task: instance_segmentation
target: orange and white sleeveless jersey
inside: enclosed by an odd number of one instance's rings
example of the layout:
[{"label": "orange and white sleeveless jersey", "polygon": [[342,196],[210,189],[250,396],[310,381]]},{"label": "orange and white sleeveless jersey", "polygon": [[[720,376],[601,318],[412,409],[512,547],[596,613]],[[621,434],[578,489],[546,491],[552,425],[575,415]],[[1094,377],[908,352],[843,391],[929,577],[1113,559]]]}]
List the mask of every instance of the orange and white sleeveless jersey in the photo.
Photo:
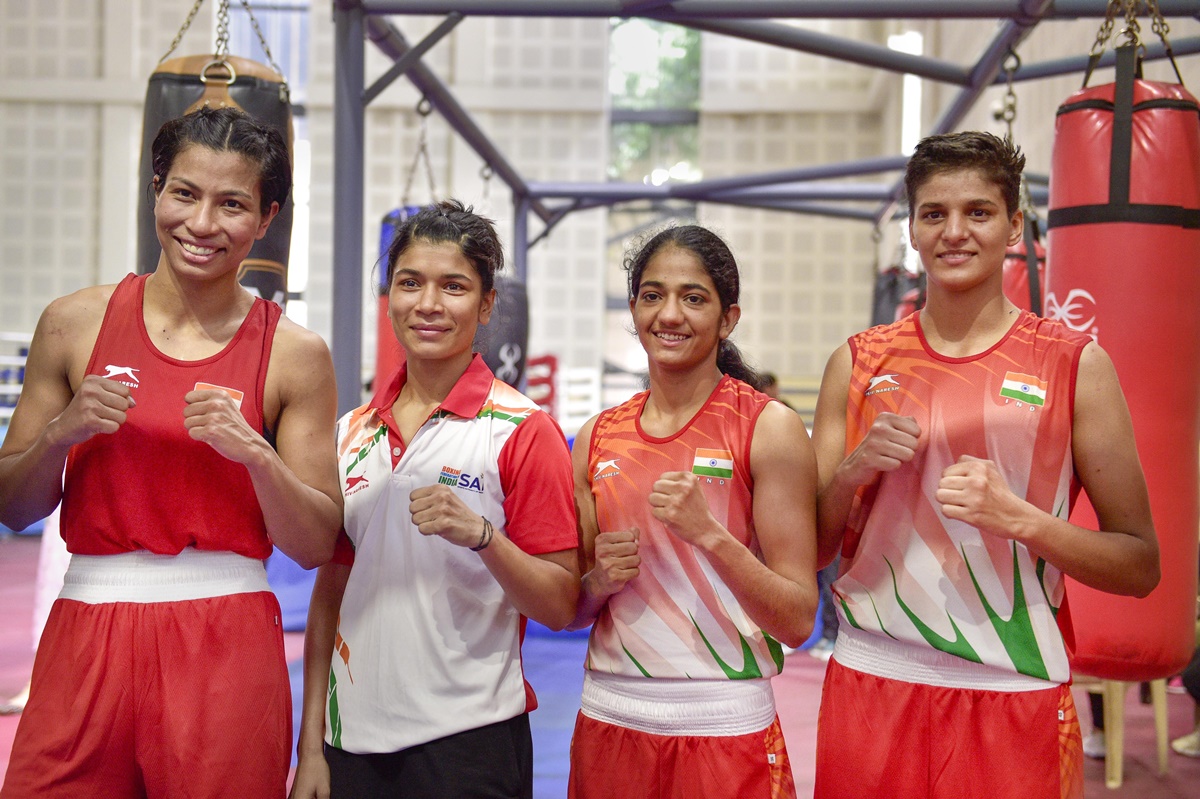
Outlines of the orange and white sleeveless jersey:
[{"label": "orange and white sleeveless jersey", "polygon": [[[943,470],[965,455],[994,461],[1013,492],[1048,513],[1067,519],[1077,491],[1071,449],[1074,391],[1079,355],[1090,338],[1024,311],[1004,338],[985,353],[965,358],[946,358],[928,347],[916,313],[890,325],[876,327],[850,338],[853,367],[848,398],[846,454],[856,449],[880,412],[914,417],[922,430],[915,459],[858,490],[845,532],[840,576],[833,587],[843,625],[848,626],[847,656],[855,653],[849,644],[876,641],[875,652],[908,653],[918,682],[1024,691],[1041,680],[1062,683],[1070,678],[1065,645],[1055,618],[1065,595],[1061,572],[1017,543],[945,517],[935,496]],[[904,665],[873,668],[870,663],[848,662],[834,652],[845,665],[889,677],[908,679]],[[932,677],[920,676],[920,668],[928,668]]]},{"label": "orange and white sleeveless jersey", "polygon": [[699,550],[673,535],[652,515],[648,499],[654,482],[665,472],[684,471],[698,475],[713,517],[760,558],[753,522],[749,455],[754,426],[769,398],[737,380],[724,376],[704,406],[688,424],[670,438],[654,438],[643,432],[639,420],[649,393],[642,393],[598,416],[593,429],[589,454],[589,477],[600,531],[640,530],[640,574],[607,601],[592,629],[585,667],[596,672],[635,677],[733,680],[772,677],[782,669],[782,647],[751,620]]}]

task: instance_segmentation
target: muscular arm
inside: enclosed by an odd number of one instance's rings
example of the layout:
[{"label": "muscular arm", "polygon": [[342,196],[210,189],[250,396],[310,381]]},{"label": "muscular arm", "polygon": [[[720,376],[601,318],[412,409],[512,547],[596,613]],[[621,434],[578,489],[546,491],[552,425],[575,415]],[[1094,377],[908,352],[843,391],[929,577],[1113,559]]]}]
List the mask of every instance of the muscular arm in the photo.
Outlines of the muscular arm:
[{"label": "muscular arm", "polygon": [[967,458],[947,469],[937,496],[947,516],[968,522],[988,533],[1021,541],[1035,554],[1085,585],[1111,593],[1145,596],[1157,585],[1160,577],[1159,554],[1144,476],[1138,459],[1131,418],[1111,360],[1095,343],[1089,343],[1081,355],[1077,374],[1072,440],[1075,469],[1097,513],[1100,531],[1091,531],[1044,512],[1014,495],[992,463]]},{"label": "muscular arm", "polygon": [[127,410],[133,405],[128,387],[95,376],[80,380],[77,391],[72,386],[73,375],[82,375],[112,286],[87,289],[54,301],[41,316],[27,358],[23,388],[0,453],[0,522],[19,530],[49,514],[61,499],[63,471],[69,448],[98,434],[112,434],[125,422]]},{"label": "muscular arm", "polygon": [[848,455],[844,455],[847,435],[846,414],[853,357],[848,344],[843,344],[830,358],[823,376],[814,421],[813,439],[818,469],[817,518],[818,563],[824,568],[838,554],[855,495],[859,487],[876,479],[881,473],[895,469],[913,459],[921,430],[914,419],[887,413],[879,414],[861,443]]},{"label": "muscular arm", "polygon": [[207,442],[225,456],[246,466],[265,519],[267,532],[275,545],[306,569],[328,562],[341,521],[342,496],[337,476],[334,437],[336,394],[331,358],[321,338],[282,318],[275,336],[267,378],[267,393],[278,392],[278,413],[275,421],[276,449],[251,430],[231,404],[217,392],[189,392],[185,421],[193,438]]},{"label": "muscular arm", "polygon": [[310,604],[305,632],[303,701],[300,732],[297,747],[298,764],[290,799],[327,799],[330,790],[329,771],[323,753],[325,711],[331,660],[333,655],[338,615],[351,567],[330,562],[318,569]]},{"label": "muscular arm", "polygon": [[753,516],[762,555],[762,562],[713,518],[694,476],[689,473],[669,473],[656,483],[650,499],[655,515],[671,532],[698,547],[753,620],[767,633],[788,646],[799,646],[812,631],[818,599],[815,558],[815,499],[817,467],[812,447],[800,417],[781,404],[772,402],[760,416],[751,442],[750,469],[754,481]]}]

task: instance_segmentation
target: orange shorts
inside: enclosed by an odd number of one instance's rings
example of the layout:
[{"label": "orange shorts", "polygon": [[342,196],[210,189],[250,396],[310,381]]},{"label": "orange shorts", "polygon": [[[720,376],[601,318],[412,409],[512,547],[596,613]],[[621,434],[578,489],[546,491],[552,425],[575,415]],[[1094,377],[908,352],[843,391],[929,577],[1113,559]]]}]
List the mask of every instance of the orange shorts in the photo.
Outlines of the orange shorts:
[{"label": "orange shorts", "polygon": [[832,660],[827,668],[818,720],[815,799],[967,799],[1079,799],[1083,796],[1082,743],[1075,708],[1068,685],[1026,692],[1006,692],[938,687],[886,679],[849,669]]},{"label": "orange shorts", "polygon": [[283,799],[290,761],[291,735],[291,699],[278,602],[268,591],[193,600],[149,603],[119,602],[92,604],[59,598],[52,608],[34,664],[31,695],[18,727],[2,792],[3,799],[77,799],[81,797],[208,799],[223,797]]},{"label": "orange shorts", "polygon": [[792,772],[778,718],[764,731],[734,736],[668,736],[651,734],[599,721],[578,713],[572,741],[568,799],[694,799],[796,799]]}]

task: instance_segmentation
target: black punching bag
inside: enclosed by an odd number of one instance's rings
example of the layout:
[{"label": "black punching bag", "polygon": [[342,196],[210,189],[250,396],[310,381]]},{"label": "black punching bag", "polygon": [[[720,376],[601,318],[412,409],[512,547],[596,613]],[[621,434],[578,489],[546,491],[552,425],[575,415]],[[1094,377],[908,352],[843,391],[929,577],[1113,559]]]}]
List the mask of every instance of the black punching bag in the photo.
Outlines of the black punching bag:
[{"label": "black punching bag", "polygon": [[479,329],[476,335],[476,349],[482,353],[484,360],[497,378],[519,390],[524,379],[527,354],[529,319],[528,299],[525,284],[513,278],[499,277],[495,281],[496,298],[493,312],[488,325]]},{"label": "black punching bag", "polygon": [[[150,78],[144,107],[143,142],[140,169],[140,186],[147,192],[144,201],[139,203],[137,272],[143,274],[155,271],[162,249],[156,234],[153,206],[151,147],[160,127],[169,120],[206,105],[215,107],[236,106],[263,124],[278,131],[292,149],[292,119],[285,79],[269,67],[247,59],[232,56],[198,55],[171,59],[160,64]],[[256,295],[283,305],[287,295],[287,269],[293,214],[293,202],[290,195],[263,238],[255,243],[239,270],[239,282]]]}]

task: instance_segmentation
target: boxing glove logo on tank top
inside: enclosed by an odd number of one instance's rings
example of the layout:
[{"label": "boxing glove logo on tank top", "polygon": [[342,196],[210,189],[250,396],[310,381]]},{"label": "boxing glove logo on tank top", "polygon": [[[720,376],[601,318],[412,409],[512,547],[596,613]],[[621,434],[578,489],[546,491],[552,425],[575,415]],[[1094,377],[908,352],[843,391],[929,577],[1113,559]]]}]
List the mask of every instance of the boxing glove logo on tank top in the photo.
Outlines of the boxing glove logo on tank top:
[{"label": "boxing glove logo on tank top", "polygon": [[136,388],[140,386],[140,381],[136,374],[140,370],[132,367],[124,366],[118,366],[110,364],[105,366],[106,373],[101,376],[105,379],[110,379],[129,387]]},{"label": "boxing glove logo on tank top", "polygon": [[1071,329],[1091,336],[1093,340],[1098,341],[1098,326],[1095,325],[1097,312],[1095,299],[1087,290],[1076,288],[1069,291],[1064,301],[1060,305],[1054,292],[1048,293],[1046,299],[1046,317],[1052,320],[1061,322]]}]

